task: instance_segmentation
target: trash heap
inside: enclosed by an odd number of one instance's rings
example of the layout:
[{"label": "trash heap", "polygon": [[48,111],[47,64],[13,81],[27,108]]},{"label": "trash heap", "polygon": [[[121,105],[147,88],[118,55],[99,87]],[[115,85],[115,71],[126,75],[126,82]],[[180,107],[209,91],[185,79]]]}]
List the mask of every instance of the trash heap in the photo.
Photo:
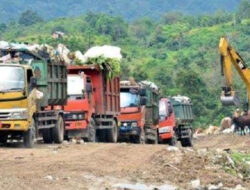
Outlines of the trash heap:
[{"label": "trash heap", "polygon": [[107,77],[110,79],[114,77],[119,75],[121,70],[120,65],[120,61],[121,63],[122,56],[120,52],[121,51],[119,47],[110,46],[104,45],[106,46],[96,46],[91,48],[83,55],[80,51],[76,51],[74,54],[74,58],[75,64],[80,65],[88,64],[89,65],[97,64],[100,68],[100,69],[105,71],[107,73]]},{"label": "trash heap", "polygon": [[185,96],[177,95],[178,96],[174,96],[171,98],[178,102],[183,103],[191,103],[191,99],[190,98]]},{"label": "trash heap", "polygon": [[[39,45],[37,44],[13,43],[11,43],[4,41],[0,41],[0,62],[5,63],[15,62],[15,59],[17,57],[16,61],[25,61],[29,63],[34,59],[34,56],[40,57],[47,60],[49,59],[53,61],[63,62],[64,64],[71,65],[97,65],[106,73],[108,78],[110,79],[120,74],[120,63],[122,58],[121,51],[119,47],[110,46],[106,45],[102,46],[97,46],[90,48],[84,55],[79,51],[71,52],[64,44],[60,44],[55,48],[46,44]],[[19,53],[22,52],[22,55]],[[26,56],[23,55],[26,54]]]},{"label": "trash heap", "polygon": [[150,81],[141,81],[139,84],[139,85],[144,86],[148,86],[152,89],[156,91],[159,91],[159,87],[154,83]]}]

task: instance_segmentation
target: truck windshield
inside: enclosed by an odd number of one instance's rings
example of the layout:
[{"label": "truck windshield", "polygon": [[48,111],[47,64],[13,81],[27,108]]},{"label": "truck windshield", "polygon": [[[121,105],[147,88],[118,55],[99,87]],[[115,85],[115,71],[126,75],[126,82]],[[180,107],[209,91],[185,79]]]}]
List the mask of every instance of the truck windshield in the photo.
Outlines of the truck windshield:
[{"label": "truck windshield", "polygon": [[0,92],[16,91],[20,91],[24,90],[25,84],[25,77],[24,70],[22,67],[12,66],[0,66],[0,78],[1,76],[0,85]]},{"label": "truck windshield", "polygon": [[160,101],[159,104],[159,112],[160,118],[164,118],[168,115],[167,111],[168,113],[167,108],[165,101]]},{"label": "truck windshield", "polygon": [[67,82],[68,80],[67,88],[67,92],[69,96],[76,96],[81,95],[79,96],[83,95],[84,87],[84,83],[83,76],[79,75],[68,75]]},{"label": "truck windshield", "polygon": [[129,92],[121,92],[120,95],[120,104],[122,108],[127,107],[134,107],[139,105],[140,103],[140,99],[138,94],[133,94]]}]

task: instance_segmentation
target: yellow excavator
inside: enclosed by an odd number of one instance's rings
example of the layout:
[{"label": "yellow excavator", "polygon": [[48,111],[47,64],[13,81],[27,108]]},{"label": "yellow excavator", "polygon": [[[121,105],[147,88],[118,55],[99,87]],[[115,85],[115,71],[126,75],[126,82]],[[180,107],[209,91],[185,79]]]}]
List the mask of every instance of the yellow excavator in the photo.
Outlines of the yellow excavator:
[{"label": "yellow excavator", "polygon": [[240,102],[233,87],[233,79],[232,66],[235,68],[238,73],[245,84],[247,89],[247,108],[249,111],[250,99],[250,70],[247,65],[236,50],[230,45],[225,37],[221,37],[219,45],[219,50],[221,57],[222,74],[225,78],[225,86],[222,87],[221,101],[223,105],[238,105],[241,103]]}]

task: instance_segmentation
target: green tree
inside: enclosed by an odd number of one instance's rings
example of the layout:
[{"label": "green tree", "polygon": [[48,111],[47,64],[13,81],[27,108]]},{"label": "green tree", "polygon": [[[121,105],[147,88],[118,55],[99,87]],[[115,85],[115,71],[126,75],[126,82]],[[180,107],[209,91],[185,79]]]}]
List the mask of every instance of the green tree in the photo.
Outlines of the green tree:
[{"label": "green tree", "polygon": [[18,23],[21,25],[27,26],[32,25],[39,22],[42,22],[43,20],[37,13],[31,10],[26,10],[28,11],[23,12],[20,17]]},{"label": "green tree", "polygon": [[239,5],[238,9],[236,13],[236,21],[237,19],[240,23],[241,21],[241,20],[246,18],[250,18],[250,1],[248,0],[242,0]]}]

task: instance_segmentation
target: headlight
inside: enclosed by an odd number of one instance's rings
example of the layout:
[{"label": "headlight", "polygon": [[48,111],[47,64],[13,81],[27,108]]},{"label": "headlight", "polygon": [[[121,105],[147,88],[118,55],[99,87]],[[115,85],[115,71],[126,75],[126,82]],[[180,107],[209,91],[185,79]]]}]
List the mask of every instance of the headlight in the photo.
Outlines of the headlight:
[{"label": "headlight", "polygon": [[125,122],[121,124],[126,127],[127,125],[128,127],[128,123]]},{"label": "headlight", "polygon": [[169,133],[171,130],[171,128],[167,126],[165,127],[159,128],[159,133]]},{"label": "headlight", "polygon": [[73,114],[72,117],[72,119],[77,119],[77,114]]},{"label": "headlight", "polygon": [[132,122],[131,125],[133,127],[137,127],[137,125],[138,127],[137,122]]},{"label": "headlight", "polygon": [[22,110],[24,111],[12,112],[10,118],[13,119],[27,119],[28,115],[28,114],[27,110]]},{"label": "headlight", "polygon": [[84,118],[84,114],[79,114],[78,117],[78,119],[83,120]]}]

